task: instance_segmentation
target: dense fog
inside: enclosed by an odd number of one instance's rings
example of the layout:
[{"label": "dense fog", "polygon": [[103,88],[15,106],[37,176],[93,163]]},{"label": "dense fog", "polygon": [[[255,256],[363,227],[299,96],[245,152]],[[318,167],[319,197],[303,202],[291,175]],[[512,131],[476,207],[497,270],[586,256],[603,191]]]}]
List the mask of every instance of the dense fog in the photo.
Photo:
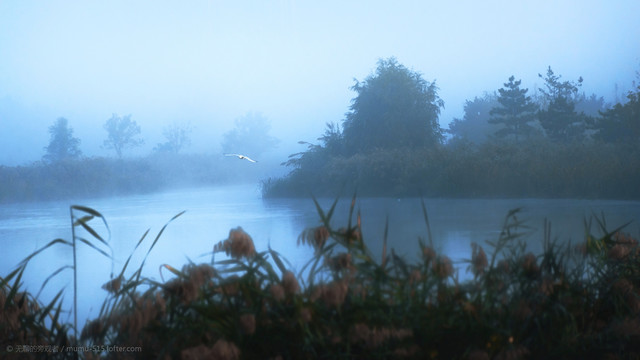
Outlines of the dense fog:
[{"label": "dense fog", "polygon": [[293,1],[273,2],[249,2],[234,4],[199,2],[186,7],[169,4],[132,4],[2,3],[0,11],[0,137],[0,165],[26,165],[41,159],[49,140],[48,128],[60,117],[66,118],[80,141],[82,155],[111,157],[116,154],[102,146],[107,134],[102,126],[114,114],[129,116],[140,125],[143,144],[126,152],[125,157],[146,156],[164,139],[163,130],[177,122],[191,125],[190,144],[182,152],[215,155],[221,153],[223,134],[233,129],[235,120],[249,113],[261,113],[271,125],[271,135],[281,140],[267,155],[279,164],[290,154],[300,151],[298,140],[313,142],[324,130],[326,122],[342,122],[354,95],[354,78],[361,81],[375,69],[377,60],[392,57],[438,86],[438,94],[445,104],[437,121],[445,130],[455,118],[462,118],[465,101],[500,88],[508,77],[514,74],[532,94],[543,84],[536,74],[544,73],[549,65],[566,79],[585,78],[581,92],[602,96],[609,105],[625,97],[638,68],[640,50],[636,41],[640,32],[633,15],[639,7],[633,0],[613,4],[572,2],[554,3],[506,4],[502,2],[449,4],[324,3],[314,4]]},{"label": "dense fog", "polygon": [[0,1],[0,353],[0,358],[27,352],[58,352],[61,358],[120,358],[124,351],[147,358],[217,359],[402,358],[413,359],[640,358],[640,224],[640,3],[636,1],[458,1],[452,2],[312,1],[74,2]]}]

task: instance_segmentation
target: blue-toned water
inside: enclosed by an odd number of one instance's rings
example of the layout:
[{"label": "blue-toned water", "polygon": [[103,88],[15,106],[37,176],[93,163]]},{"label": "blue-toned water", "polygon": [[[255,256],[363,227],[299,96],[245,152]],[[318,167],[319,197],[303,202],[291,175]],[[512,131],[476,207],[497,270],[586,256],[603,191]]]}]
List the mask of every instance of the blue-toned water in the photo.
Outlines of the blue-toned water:
[{"label": "blue-toned water", "polygon": [[[26,256],[56,238],[71,240],[69,206],[74,204],[87,206],[102,212],[108,223],[114,263],[87,246],[78,246],[79,294],[79,319],[96,317],[106,293],[100,286],[108,281],[112,270],[118,274],[130,254],[134,254],[126,274],[137,269],[159,231],[174,216],[185,209],[184,214],[169,224],[149,256],[144,269],[144,276],[160,280],[159,268],[163,263],[179,268],[190,260],[197,263],[209,262],[214,244],[227,237],[230,229],[240,226],[253,237],[257,251],[267,250],[269,244],[291,262],[294,271],[300,270],[313,253],[311,248],[296,246],[297,237],[306,228],[319,225],[320,221],[312,199],[262,199],[257,188],[253,186],[240,185],[175,191],[165,193],[70,201],[14,204],[0,206],[0,274],[6,275]],[[523,208],[518,217],[526,222],[534,231],[526,240],[533,251],[541,250],[544,218],[551,220],[552,236],[562,241],[580,242],[584,235],[584,218],[603,213],[610,229],[640,218],[640,201],[628,201],[546,199],[425,199],[435,248],[459,263],[460,278],[466,277],[463,259],[470,257],[470,243],[498,238],[506,213],[511,209]],[[428,238],[420,198],[361,198],[356,200],[356,209],[361,211],[363,236],[375,258],[380,258],[386,218],[389,222],[389,247],[395,248],[397,254],[413,260],[418,252],[417,237]],[[56,245],[41,254],[32,261],[26,271],[24,282],[29,291],[37,293],[43,281],[58,268],[72,264],[72,247]],[[70,309],[73,285],[71,270],[66,270],[52,279],[42,293],[41,299],[46,302],[62,287],[66,287],[65,306]],[[350,198],[338,201],[332,224],[337,228],[347,225]],[[640,235],[640,225],[636,221],[625,229],[634,236]],[[96,219],[91,222],[104,237],[108,238],[107,229]],[[134,247],[148,228],[149,235],[134,253]],[[319,199],[326,211],[334,199]]]}]

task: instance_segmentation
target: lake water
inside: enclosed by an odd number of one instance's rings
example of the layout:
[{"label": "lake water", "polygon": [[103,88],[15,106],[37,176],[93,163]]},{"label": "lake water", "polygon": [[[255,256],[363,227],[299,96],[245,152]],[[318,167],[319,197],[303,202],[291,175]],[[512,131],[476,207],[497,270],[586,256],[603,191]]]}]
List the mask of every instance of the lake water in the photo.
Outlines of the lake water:
[{"label": "lake water", "polygon": [[[163,263],[179,268],[190,260],[197,263],[210,262],[213,245],[227,237],[230,229],[240,226],[252,236],[258,251],[267,250],[269,244],[291,262],[294,271],[300,270],[313,253],[312,248],[295,246],[297,237],[306,228],[319,225],[320,219],[312,199],[262,199],[258,190],[253,184],[212,188],[204,188],[122,197],[55,202],[12,204],[0,206],[0,275],[6,275],[26,256],[56,238],[71,239],[69,206],[74,204],[94,208],[104,215],[111,231],[110,242],[114,256],[113,272],[119,273],[129,254],[134,254],[127,275],[137,268],[161,228],[175,215],[182,211],[187,211],[169,225],[148,257],[144,270],[144,276],[160,280],[159,268]],[[640,218],[640,201],[629,201],[541,199],[425,199],[436,250],[446,254],[459,264],[460,277],[465,278],[465,265],[460,261],[471,256],[470,242],[484,244],[485,240],[498,238],[506,213],[511,209],[523,208],[519,217],[534,229],[527,239],[528,247],[534,251],[541,250],[544,218],[551,220],[552,237],[565,241],[580,242],[584,235],[584,218],[604,213],[609,230]],[[428,238],[419,198],[359,198],[355,204],[362,214],[363,236],[375,257],[379,259],[386,217],[389,221],[389,246],[408,259],[414,259],[419,250],[417,237]],[[78,252],[79,325],[85,323],[83,319],[96,317],[107,292],[100,288],[109,278],[112,271],[112,262],[87,246],[79,245]],[[29,291],[37,293],[44,279],[60,267],[73,264],[71,247],[56,245],[36,257],[26,269],[24,283]],[[70,309],[73,285],[72,271],[65,271],[53,278],[45,288],[40,298],[46,302],[61,288],[66,288],[65,307]],[[338,203],[332,223],[335,228],[346,226],[350,199],[342,199]],[[624,230],[635,236],[640,235],[640,225],[635,221]],[[133,253],[135,245],[148,228],[150,233],[139,248]],[[324,209],[328,209],[334,199],[319,199]],[[107,230],[95,220],[91,222],[106,237]]]}]

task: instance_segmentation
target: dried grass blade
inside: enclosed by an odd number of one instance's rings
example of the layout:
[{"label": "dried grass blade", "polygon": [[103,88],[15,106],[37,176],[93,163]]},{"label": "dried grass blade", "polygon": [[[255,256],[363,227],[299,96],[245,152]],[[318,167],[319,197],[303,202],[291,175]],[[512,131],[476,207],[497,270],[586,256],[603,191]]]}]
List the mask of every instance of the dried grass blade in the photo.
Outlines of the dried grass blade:
[{"label": "dried grass blade", "polygon": [[176,269],[171,266],[167,264],[162,264],[161,266],[160,264],[159,271],[160,275],[163,282],[165,281],[162,274],[162,269],[165,268],[174,274],[180,277],[185,277],[185,274]]}]

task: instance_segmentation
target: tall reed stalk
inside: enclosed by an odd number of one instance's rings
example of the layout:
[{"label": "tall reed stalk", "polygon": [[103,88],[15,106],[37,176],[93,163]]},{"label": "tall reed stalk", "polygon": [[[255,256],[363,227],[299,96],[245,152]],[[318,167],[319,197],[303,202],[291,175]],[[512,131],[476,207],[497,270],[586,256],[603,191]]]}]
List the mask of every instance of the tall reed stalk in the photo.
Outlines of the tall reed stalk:
[{"label": "tall reed stalk", "polygon": [[73,260],[73,302],[74,330],[74,338],[77,344],[78,337],[77,324],[77,265],[76,244],[76,240],[74,219],[73,210],[73,206],[69,208],[70,213],[71,229],[72,234],[72,238]]}]

